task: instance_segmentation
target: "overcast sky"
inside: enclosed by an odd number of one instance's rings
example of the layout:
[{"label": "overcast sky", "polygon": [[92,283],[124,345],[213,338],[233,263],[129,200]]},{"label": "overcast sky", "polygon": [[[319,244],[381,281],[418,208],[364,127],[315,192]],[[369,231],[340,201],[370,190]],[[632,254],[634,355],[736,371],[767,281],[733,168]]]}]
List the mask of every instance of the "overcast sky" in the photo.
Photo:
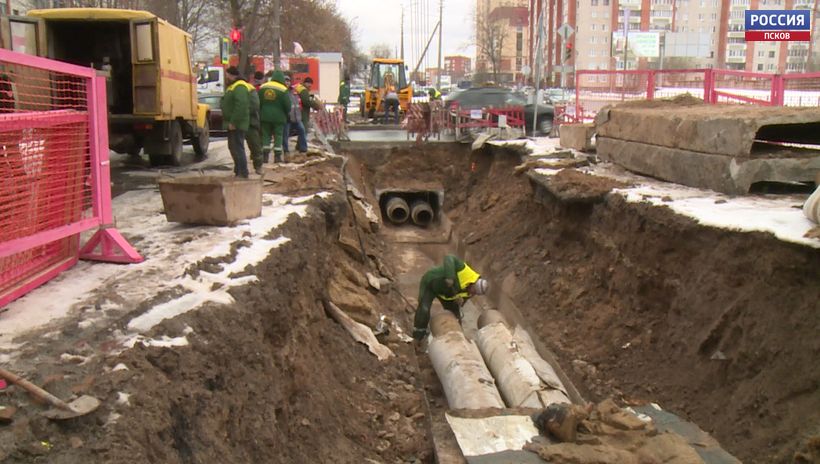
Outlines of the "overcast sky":
[{"label": "overcast sky", "polygon": [[[400,46],[401,13],[403,7],[405,14],[405,58],[416,60],[438,20],[439,8],[439,0],[336,0],[337,7],[341,14],[352,21],[358,45],[363,52],[368,53],[371,46],[379,44],[389,45],[394,52]],[[444,0],[442,49],[444,56],[453,55],[465,55],[474,59],[475,52],[473,44],[475,0]],[[422,39],[420,33],[413,37],[413,31],[419,28],[411,27],[411,22],[423,24],[423,9],[428,9],[427,20],[427,35]],[[435,67],[437,59],[437,36],[431,44],[428,53],[428,65]]]}]

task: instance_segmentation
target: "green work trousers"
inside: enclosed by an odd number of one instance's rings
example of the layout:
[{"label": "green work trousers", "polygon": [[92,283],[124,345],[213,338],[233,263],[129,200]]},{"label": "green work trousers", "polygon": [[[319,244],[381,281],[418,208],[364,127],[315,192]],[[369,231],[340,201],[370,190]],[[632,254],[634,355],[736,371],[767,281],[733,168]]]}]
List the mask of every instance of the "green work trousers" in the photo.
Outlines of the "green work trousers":
[{"label": "green work trousers", "polygon": [[245,139],[250,150],[250,154],[254,169],[258,169],[262,167],[263,163],[263,154],[260,130],[260,128],[250,126],[245,134]]},{"label": "green work trousers", "polygon": [[262,149],[263,155],[266,161],[268,160],[271,149],[271,139],[273,139],[273,149],[276,160],[280,160],[283,152],[283,146],[282,146],[284,131],[284,123],[278,123],[262,122]]}]

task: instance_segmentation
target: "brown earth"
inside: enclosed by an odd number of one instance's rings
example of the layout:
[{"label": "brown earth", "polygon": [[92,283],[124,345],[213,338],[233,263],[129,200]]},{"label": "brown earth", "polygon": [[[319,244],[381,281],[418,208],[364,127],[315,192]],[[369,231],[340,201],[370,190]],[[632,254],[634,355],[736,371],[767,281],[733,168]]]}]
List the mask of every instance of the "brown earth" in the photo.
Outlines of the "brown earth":
[{"label": "brown earth", "polygon": [[652,402],[692,420],[711,433],[731,452],[747,463],[791,462],[799,443],[820,430],[820,311],[820,250],[782,242],[765,233],[740,233],[703,227],[664,208],[626,203],[621,197],[610,195],[601,204],[564,204],[548,193],[535,194],[528,178],[512,174],[519,157],[482,153],[470,182],[469,195],[448,211],[461,237],[469,237],[468,253],[479,270],[504,287],[522,311],[535,337],[541,338],[560,356],[562,365],[590,401],[617,394],[624,402]]},{"label": "brown earth", "polygon": [[[293,463],[309,462],[374,463],[431,462],[431,446],[426,437],[423,395],[411,346],[392,334],[383,342],[397,355],[381,363],[325,313],[322,304],[341,264],[353,275],[377,271],[374,261],[358,262],[336,243],[340,228],[353,224],[337,173],[321,164],[295,173],[296,179],[277,174],[270,190],[303,194],[307,186],[334,187],[332,197],[312,200],[307,218],[291,218],[280,231],[291,239],[253,269],[260,281],[231,291],[236,303],[230,306],[207,306],[160,324],[148,335],[179,334],[187,324],[193,329],[188,347],[168,349],[139,345],[118,355],[108,354],[115,344],[109,327],[91,329],[65,328],[59,342],[31,337],[16,368],[64,399],[80,391],[100,398],[104,404],[92,414],[63,423],[50,422],[37,413],[44,408],[33,404],[22,390],[13,386],[0,393],[0,404],[21,404],[12,424],[0,426],[0,461],[11,463],[238,463],[242,462]],[[408,316],[397,294],[374,293],[365,287],[356,290],[371,295],[381,310],[408,328]],[[95,357],[83,365],[60,364],[58,356],[66,351]],[[132,314],[124,315],[118,325],[124,326],[133,315],[172,296],[162,295],[136,306]],[[186,271],[191,273],[220,266],[220,259],[208,259]],[[378,256],[379,242],[368,231],[362,231],[369,250]],[[127,406],[116,404],[121,392],[130,395]],[[111,371],[119,363],[129,369]]]}]

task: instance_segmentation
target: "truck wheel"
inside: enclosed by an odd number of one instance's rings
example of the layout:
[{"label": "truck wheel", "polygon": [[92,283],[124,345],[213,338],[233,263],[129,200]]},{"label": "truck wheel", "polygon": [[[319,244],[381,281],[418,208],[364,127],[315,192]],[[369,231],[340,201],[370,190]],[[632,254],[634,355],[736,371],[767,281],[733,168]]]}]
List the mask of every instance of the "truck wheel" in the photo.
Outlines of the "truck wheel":
[{"label": "truck wheel", "polygon": [[210,128],[208,119],[206,118],[204,126],[200,130],[198,135],[192,139],[192,145],[196,156],[196,160],[199,161],[205,159],[209,147],[210,137]]},{"label": "truck wheel", "polygon": [[175,166],[184,166],[192,163],[194,156],[190,153],[185,153],[183,145],[184,141],[183,138],[182,129],[179,121],[172,121],[170,127],[171,164]]}]

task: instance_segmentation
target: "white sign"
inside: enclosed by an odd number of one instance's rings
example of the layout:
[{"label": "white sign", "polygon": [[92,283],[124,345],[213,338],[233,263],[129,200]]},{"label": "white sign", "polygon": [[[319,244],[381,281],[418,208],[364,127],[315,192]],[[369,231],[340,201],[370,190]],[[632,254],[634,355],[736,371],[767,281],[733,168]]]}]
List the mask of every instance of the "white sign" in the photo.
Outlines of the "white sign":
[{"label": "white sign", "polygon": [[507,128],[507,116],[505,115],[499,115],[498,118],[498,127],[501,128]]},{"label": "white sign", "polygon": [[473,119],[483,119],[483,111],[480,109],[473,109],[471,110],[470,111],[470,118]]},{"label": "white sign", "polygon": [[562,37],[563,41],[566,41],[574,32],[574,30],[569,24],[565,23],[563,25],[558,28],[557,32],[560,37]]},{"label": "white sign", "polygon": [[636,56],[643,57],[659,57],[660,53],[660,34],[656,32],[639,32],[630,34],[629,39],[629,46]]}]

